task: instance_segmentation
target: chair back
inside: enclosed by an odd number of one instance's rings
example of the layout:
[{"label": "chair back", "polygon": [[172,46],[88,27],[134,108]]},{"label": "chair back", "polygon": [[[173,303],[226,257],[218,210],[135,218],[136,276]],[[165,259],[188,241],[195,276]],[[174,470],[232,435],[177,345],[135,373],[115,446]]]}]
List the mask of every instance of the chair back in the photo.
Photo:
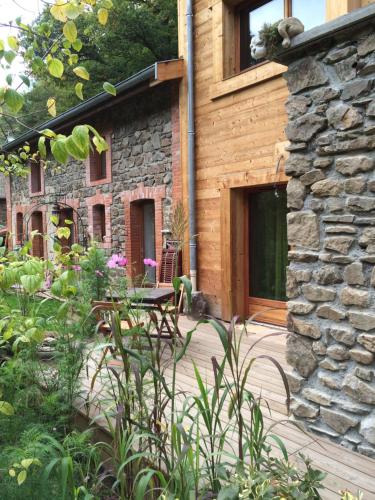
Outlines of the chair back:
[{"label": "chair back", "polygon": [[166,284],[163,286],[171,286],[174,277],[179,276],[180,272],[180,252],[173,248],[167,248],[162,250],[162,254],[159,271],[159,275],[158,286],[161,286],[161,284]]}]

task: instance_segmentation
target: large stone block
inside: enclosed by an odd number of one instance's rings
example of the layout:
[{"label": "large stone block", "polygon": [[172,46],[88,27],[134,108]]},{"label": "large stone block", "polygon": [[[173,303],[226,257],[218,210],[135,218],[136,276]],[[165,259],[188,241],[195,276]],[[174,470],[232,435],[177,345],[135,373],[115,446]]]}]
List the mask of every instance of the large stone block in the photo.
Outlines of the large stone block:
[{"label": "large stone block", "polygon": [[287,189],[287,204],[288,208],[299,209],[303,208],[304,204],[304,200],[306,195],[306,189],[303,183],[297,179],[293,178],[288,182]]},{"label": "large stone block", "polygon": [[358,110],[351,106],[341,103],[335,105],[330,107],[327,111],[327,115],[328,123],[336,129],[339,130],[344,130],[349,129],[355,127],[359,125],[363,122],[363,118],[361,114]]},{"label": "large stone block", "polygon": [[307,322],[293,317],[292,319],[291,317],[291,328],[292,328],[294,332],[298,333],[301,335],[315,339],[319,339],[321,337],[321,333],[320,328],[316,325]]},{"label": "large stone block", "polygon": [[334,237],[326,238],[326,239],[324,243],[324,248],[328,250],[332,250],[336,252],[344,254],[348,254],[350,248],[354,241],[355,240],[351,237],[345,236],[336,236],[338,237]]},{"label": "large stone block", "polygon": [[319,249],[320,240],[319,233],[319,229],[317,215],[311,211],[303,211],[299,212],[292,212],[287,215],[288,231],[288,242],[290,246],[295,246],[313,250]]},{"label": "large stone block", "polygon": [[323,266],[317,270],[313,272],[313,276],[316,282],[320,285],[330,285],[340,283],[344,280],[343,279],[341,273],[337,266],[331,265]]},{"label": "large stone block", "polygon": [[310,340],[297,334],[288,335],[286,346],[286,359],[289,364],[296,369],[299,374],[303,377],[309,377],[315,370],[318,364],[317,358],[316,357],[312,350],[312,344]]},{"label": "large stone block", "polygon": [[373,363],[374,359],[374,354],[373,354],[366,350],[358,347],[359,348],[354,348],[349,351],[350,358],[357,362],[362,364],[369,365]]},{"label": "large stone block", "polygon": [[286,162],[285,169],[285,173],[290,176],[298,177],[306,173],[311,170],[312,160],[310,156],[299,154],[291,154],[288,158]]},{"label": "large stone block", "polygon": [[360,334],[358,337],[358,343],[360,344],[372,353],[375,353],[375,333],[373,334]]},{"label": "large stone block", "polygon": [[343,384],[343,391],[354,399],[360,402],[375,405],[375,385],[367,383],[361,380],[351,373],[348,373],[345,378]]},{"label": "large stone block", "polygon": [[291,410],[293,414],[297,417],[306,418],[316,418],[319,414],[319,407],[307,402],[300,398],[293,397],[291,404]]},{"label": "large stone block", "polygon": [[331,320],[332,321],[340,321],[345,319],[346,317],[346,311],[342,309],[325,304],[318,307],[316,313],[318,317]]},{"label": "large stone block", "polygon": [[348,316],[349,314],[349,321],[351,325],[355,328],[360,330],[369,331],[375,329],[375,315],[369,312],[365,312],[349,311]]},{"label": "large stone block", "polygon": [[324,287],[311,284],[303,284],[302,287],[302,291],[305,297],[312,302],[320,302],[333,301],[336,296],[336,289]]},{"label": "large stone block", "polygon": [[285,130],[286,136],[290,141],[299,142],[307,142],[311,140],[317,133],[325,129],[327,124],[326,119],[319,115],[314,113],[308,113],[303,116],[298,118],[291,122],[289,122]]},{"label": "large stone block", "polygon": [[321,390],[310,388],[305,388],[302,392],[303,397],[315,403],[325,406],[331,406],[332,402],[332,397],[329,392],[325,392]]},{"label": "large stone block", "polygon": [[344,361],[349,359],[350,357],[349,353],[347,349],[347,348],[340,344],[331,344],[327,349],[327,355],[331,358],[337,361]]},{"label": "large stone block", "polygon": [[350,285],[362,285],[365,283],[365,279],[363,271],[363,267],[362,263],[358,262],[353,262],[353,263],[346,267],[344,271],[344,280]]},{"label": "large stone block", "polygon": [[371,52],[375,51],[375,34],[373,33],[361,41],[358,45],[357,51],[359,56],[364,56]]},{"label": "large stone block", "polygon": [[308,108],[311,104],[311,99],[302,95],[290,95],[287,100],[285,105],[288,116],[291,120],[303,115],[307,112]]},{"label": "large stone block", "polygon": [[369,212],[375,210],[375,198],[373,197],[359,196],[351,196],[353,197],[348,197],[346,204],[347,204],[348,209],[354,212]]},{"label": "large stone block", "polygon": [[340,434],[344,434],[351,428],[356,426],[359,422],[358,418],[348,415],[342,412],[336,410],[332,410],[324,408],[321,408],[321,415],[323,420],[333,429]]},{"label": "large stone block", "polygon": [[324,179],[312,184],[311,189],[314,195],[320,197],[328,197],[333,196],[331,197],[338,196],[343,190],[343,184],[340,180],[332,179]]},{"label": "large stone block", "polygon": [[297,301],[288,301],[287,306],[289,312],[294,314],[301,315],[305,315],[310,313],[315,307],[315,305],[310,303]]},{"label": "large stone block", "polygon": [[374,158],[368,155],[355,155],[357,156],[343,157],[337,158],[335,163],[336,169],[339,172],[343,175],[352,176],[358,173],[362,172],[366,172],[373,169],[375,165],[375,161]]},{"label": "large stone block", "polygon": [[364,436],[368,442],[374,445],[375,445],[375,413],[372,413],[374,414],[368,416],[362,420],[360,427],[360,434]]},{"label": "large stone block", "polygon": [[356,340],[356,334],[349,328],[340,327],[336,326],[332,326],[329,330],[329,334],[338,342],[342,343],[348,346],[352,346],[355,344]]},{"label": "large stone block", "polygon": [[346,287],[341,290],[340,295],[340,300],[343,305],[349,306],[366,307],[369,302],[369,293],[365,291],[357,289],[350,287]]},{"label": "large stone block", "polygon": [[296,94],[302,90],[323,85],[329,80],[325,72],[324,65],[312,57],[307,57],[291,64],[288,70],[284,75],[288,85],[289,90],[292,94]]}]

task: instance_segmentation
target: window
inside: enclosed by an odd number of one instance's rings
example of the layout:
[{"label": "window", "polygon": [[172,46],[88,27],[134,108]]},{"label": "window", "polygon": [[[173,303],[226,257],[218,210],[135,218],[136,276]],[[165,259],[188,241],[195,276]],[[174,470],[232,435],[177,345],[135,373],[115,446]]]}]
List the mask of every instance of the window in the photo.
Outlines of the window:
[{"label": "window", "polygon": [[18,212],[16,215],[16,244],[21,244],[23,240],[23,214],[22,212]]},{"label": "window", "polygon": [[288,248],[287,239],[287,213],[286,188],[275,188],[250,192],[249,199],[249,296],[264,299],[286,301],[286,273]]},{"label": "window", "polygon": [[43,258],[44,256],[43,222],[43,215],[41,211],[37,211],[32,213],[31,220],[31,230],[40,233],[33,237],[32,244],[32,255],[36,257]]},{"label": "window", "polygon": [[6,226],[7,224],[7,210],[6,199],[4,198],[0,198],[0,226]]},{"label": "window", "polygon": [[42,173],[42,167],[40,162],[32,162],[30,168],[30,193],[33,194],[42,194],[42,182],[43,178]]},{"label": "window", "polygon": [[272,24],[285,17],[294,16],[301,20],[304,25],[306,30],[325,22],[325,6],[326,0],[298,0],[282,0],[254,1],[244,3],[238,6],[235,13],[236,23],[236,72],[239,72],[262,62],[261,60],[255,60],[251,57],[250,50],[250,43],[253,36],[257,34],[265,23]]},{"label": "window", "polygon": [[90,152],[89,158],[87,163],[86,174],[87,185],[92,186],[108,183],[112,182],[111,165],[111,134],[109,133],[102,134],[110,149],[102,153],[98,153],[96,149]]},{"label": "window", "polygon": [[93,205],[92,213],[93,217],[93,239],[98,242],[103,242],[106,235],[105,210],[105,205],[101,204]]},{"label": "window", "polygon": [[90,181],[92,182],[105,179],[107,177],[106,152],[99,154],[96,150],[90,154]]},{"label": "window", "polygon": [[71,209],[65,208],[60,210],[59,215],[59,220],[58,227],[68,227],[70,231],[70,234],[68,238],[61,238],[58,243],[61,245],[63,253],[67,253],[70,251],[71,247],[74,242],[75,234],[74,235],[75,229],[73,217],[73,210]]}]

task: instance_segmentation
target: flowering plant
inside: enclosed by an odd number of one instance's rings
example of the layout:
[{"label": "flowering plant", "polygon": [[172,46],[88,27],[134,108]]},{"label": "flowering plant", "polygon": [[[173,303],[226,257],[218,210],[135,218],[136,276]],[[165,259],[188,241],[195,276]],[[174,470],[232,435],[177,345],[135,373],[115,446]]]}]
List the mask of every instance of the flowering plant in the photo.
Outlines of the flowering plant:
[{"label": "flowering plant", "polygon": [[157,267],[157,262],[150,258],[145,258],[143,261],[146,266],[155,267]]},{"label": "flowering plant", "polygon": [[107,267],[111,269],[114,269],[120,267],[124,267],[127,265],[128,261],[128,259],[120,254],[113,254],[107,262]]}]

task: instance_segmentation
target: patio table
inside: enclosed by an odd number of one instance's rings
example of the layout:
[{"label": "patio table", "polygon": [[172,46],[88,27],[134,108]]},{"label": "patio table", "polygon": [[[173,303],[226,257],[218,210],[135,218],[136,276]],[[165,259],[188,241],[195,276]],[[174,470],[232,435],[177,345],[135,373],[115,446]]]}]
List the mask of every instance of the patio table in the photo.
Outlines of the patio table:
[{"label": "patio table", "polygon": [[[175,291],[173,287],[158,288],[138,287],[128,288],[128,300],[138,305],[144,305],[150,307],[159,311],[161,315],[161,320],[160,324],[156,326],[157,330],[157,335],[150,335],[152,336],[165,339],[174,339],[174,325],[171,327],[167,317],[168,311],[168,304],[171,303],[175,296]],[[176,333],[178,337],[182,337],[180,330],[176,326]],[[111,299],[116,299],[116,297],[112,294]]]}]

